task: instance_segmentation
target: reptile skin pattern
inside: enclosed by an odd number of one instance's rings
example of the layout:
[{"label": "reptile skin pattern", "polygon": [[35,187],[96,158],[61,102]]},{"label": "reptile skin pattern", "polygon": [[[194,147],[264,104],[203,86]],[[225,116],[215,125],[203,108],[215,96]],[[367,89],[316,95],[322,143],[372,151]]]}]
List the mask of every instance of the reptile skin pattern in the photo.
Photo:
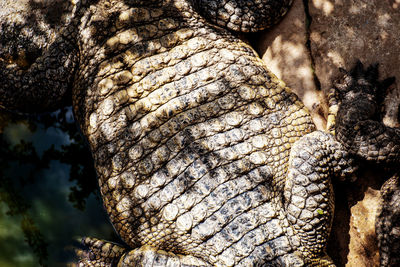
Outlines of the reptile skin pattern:
[{"label": "reptile skin pattern", "polygon": [[398,266],[400,262],[399,248],[400,234],[400,184],[399,180],[400,152],[400,129],[386,126],[382,122],[382,115],[380,111],[386,90],[394,81],[393,76],[382,81],[378,81],[378,65],[372,65],[366,68],[358,61],[353,69],[349,72],[342,70],[345,75],[335,83],[332,101],[338,108],[335,131],[338,139],[353,157],[362,159],[368,164],[374,164],[379,163],[396,174],[385,182],[381,188],[382,202],[378,210],[376,221],[376,231],[380,253],[380,266]]},{"label": "reptile skin pattern", "polygon": [[[89,249],[78,252],[82,266],[336,266],[325,252],[334,213],[332,178],[346,179],[354,170],[349,155],[364,149],[350,147],[353,125],[339,109],[336,133],[344,146],[332,134],[316,130],[308,111],[295,94],[269,71],[253,49],[248,44],[237,37],[238,33],[262,30],[275,24],[289,9],[292,0],[162,0],[92,0],[54,1],[59,13],[45,12],[45,5],[29,6],[31,16],[24,14],[28,1],[19,0],[19,4],[8,3],[0,9],[0,30],[6,34],[0,44],[0,106],[31,113],[55,109],[72,96],[74,114],[92,152],[105,208],[116,231],[128,247],[93,238],[84,238],[83,243]],[[392,161],[399,159],[397,146],[394,153]],[[378,152],[378,161],[385,161],[383,153]],[[390,137],[400,137],[396,130]]]}]

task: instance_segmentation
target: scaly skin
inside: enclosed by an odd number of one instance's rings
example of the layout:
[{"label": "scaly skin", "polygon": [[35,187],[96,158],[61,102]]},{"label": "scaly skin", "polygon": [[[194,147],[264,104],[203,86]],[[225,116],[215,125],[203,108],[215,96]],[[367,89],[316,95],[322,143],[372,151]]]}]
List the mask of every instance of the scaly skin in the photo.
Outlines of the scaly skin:
[{"label": "scaly skin", "polygon": [[378,243],[380,250],[380,266],[400,266],[400,257],[398,252],[400,251],[400,183],[399,174],[395,175],[385,182],[381,189],[382,199],[382,204],[379,209],[376,224],[376,231],[378,239]]},{"label": "scaly skin", "polygon": [[400,195],[399,177],[400,155],[400,129],[389,127],[383,124],[380,112],[386,89],[394,82],[394,78],[388,78],[382,81],[378,81],[378,65],[373,65],[365,69],[362,63],[358,61],[355,67],[349,72],[342,70],[345,74],[336,84],[333,91],[331,104],[336,105],[338,111],[335,126],[336,137],[353,156],[373,164],[380,164],[393,171],[395,175],[383,184],[381,189],[382,201],[376,221],[376,230],[380,252],[380,266],[398,266],[400,262],[399,250],[400,230],[400,207],[399,203]]},{"label": "scaly skin", "polygon": [[[220,26],[243,31],[262,29],[277,21],[288,9],[291,1],[245,1],[133,0],[127,1],[94,0],[67,5],[66,26],[59,29],[50,23],[47,32],[57,36],[31,43],[39,51],[29,58],[23,53],[7,54],[9,49],[0,49],[0,77],[6,82],[0,85],[0,104],[9,108],[30,111],[46,110],[59,106],[70,92],[75,115],[82,132],[87,138],[94,158],[104,205],[117,232],[130,248],[126,248],[91,238],[83,239],[90,251],[81,251],[81,266],[172,266],[335,266],[324,250],[330,230],[334,206],[331,178],[335,176],[343,177],[352,171],[346,153],[330,134],[317,131],[305,107],[284,83],[269,72],[251,47]],[[26,32],[10,22],[14,17],[6,14],[0,19],[8,22],[1,26],[9,32],[10,39],[26,40]],[[215,12],[217,26],[211,24]],[[21,27],[30,29],[26,20]]]},{"label": "scaly skin", "polygon": [[62,0],[47,1],[47,7],[38,0],[35,6],[34,1],[24,0],[15,1],[6,0],[0,2],[0,30],[1,34],[0,43],[0,106],[9,109],[25,112],[40,112],[55,109],[70,101],[67,96],[71,94],[74,72],[77,66],[77,50],[75,42],[77,21],[73,19],[74,14],[72,4]]}]

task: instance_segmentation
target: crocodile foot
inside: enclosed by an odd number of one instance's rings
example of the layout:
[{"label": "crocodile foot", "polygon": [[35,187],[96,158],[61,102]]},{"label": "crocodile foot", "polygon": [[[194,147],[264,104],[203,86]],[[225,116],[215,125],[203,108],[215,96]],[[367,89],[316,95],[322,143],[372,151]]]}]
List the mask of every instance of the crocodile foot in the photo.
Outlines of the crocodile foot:
[{"label": "crocodile foot", "polygon": [[336,134],[336,119],[338,115],[339,105],[342,105],[342,110],[344,109],[342,103],[348,101],[354,98],[355,95],[361,94],[366,95],[378,105],[381,105],[387,89],[394,81],[395,77],[390,77],[382,81],[378,80],[379,73],[378,70],[378,64],[374,64],[365,69],[362,63],[358,60],[355,65],[350,71],[340,68],[339,69],[343,76],[335,81],[329,92],[328,97],[329,110],[327,122],[327,130],[334,135]]},{"label": "crocodile foot", "polygon": [[349,152],[359,158],[369,161],[379,163],[385,162],[386,165],[392,166],[400,161],[400,129],[385,126],[382,121],[381,111],[381,107],[386,90],[394,81],[393,76],[382,81],[378,81],[378,68],[377,64],[371,66],[365,69],[361,62],[357,62],[356,66],[350,71],[345,73],[342,79],[335,85],[336,95],[338,98],[338,109],[335,128],[336,136],[337,140],[342,143]]},{"label": "crocodile foot", "polygon": [[[400,161],[400,129],[389,127],[382,123],[381,108],[385,93],[387,89],[394,81],[393,77],[380,81],[378,79],[378,68],[377,64],[371,66],[365,69],[361,62],[357,62],[356,66],[352,70],[348,72],[342,70],[345,74],[341,80],[335,85],[335,96],[338,101],[331,104],[336,104],[338,108],[335,129],[337,138],[349,152],[358,158],[369,163],[378,163],[390,170],[397,172]],[[381,266],[398,266],[400,262],[398,255],[399,248],[398,243],[400,239],[400,207],[398,203],[400,196],[399,176],[397,174],[390,179],[382,186],[381,191],[383,201],[376,222],[376,231],[380,249],[380,256]]]},{"label": "crocodile foot", "polygon": [[131,250],[114,243],[94,238],[87,237],[82,240],[83,245],[87,248],[84,250],[78,250],[77,254],[80,258],[79,267],[112,267],[116,266],[121,267],[133,267],[131,266],[140,267],[166,266],[183,267],[206,267],[210,265],[199,259],[192,256],[182,255],[178,255],[148,246],[145,246]]},{"label": "crocodile foot", "polygon": [[120,259],[123,254],[126,253],[127,249],[121,246],[111,242],[105,241],[99,239],[86,237],[82,239],[82,245],[86,248],[82,249],[77,249],[76,252],[77,255],[80,259],[78,266],[81,267],[90,267],[94,266],[99,267],[106,267],[116,266]]}]

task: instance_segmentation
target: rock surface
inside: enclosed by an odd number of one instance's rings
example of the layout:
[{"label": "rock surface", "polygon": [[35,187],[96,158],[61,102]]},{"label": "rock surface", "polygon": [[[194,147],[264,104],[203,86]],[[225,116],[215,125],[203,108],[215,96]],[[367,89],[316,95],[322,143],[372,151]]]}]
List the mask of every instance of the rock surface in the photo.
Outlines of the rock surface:
[{"label": "rock surface", "polygon": [[[378,62],[380,66],[380,78],[395,76],[397,81],[386,94],[384,123],[390,126],[398,126],[398,112],[400,100],[400,36],[398,32],[400,25],[400,0],[365,0],[361,1],[351,0],[295,0],[292,8],[282,22],[271,30],[264,33],[256,41],[256,48],[267,65],[278,77],[283,79],[302,99],[306,106],[310,109],[318,129],[324,129],[326,121],[321,114],[326,116],[327,106],[326,96],[334,79],[340,75],[339,68],[350,69],[358,58],[366,65]],[[379,266],[379,255],[375,231],[375,218],[380,199],[379,189],[384,180],[376,170],[370,169],[363,172],[354,184],[336,184],[336,214],[328,252],[339,266]]]},{"label": "rock surface", "polygon": [[321,114],[321,108],[320,103],[323,102],[323,96],[317,88],[314,77],[311,58],[307,44],[308,37],[307,28],[307,19],[303,2],[299,0],[294,2],[292,7],[282,22],[260,36],[254,45],[262,58],[270,70],[279,78],[286,82],[288,86],[292,88],[311,112],[318,129],[324,129],[326,123],[324,118]]},{"label": "rock surface", "polygon": [[397,78],[397,83],[393,86],[393,90],[389,91],[386,103],[386,112],[385,123],[396,126],[398,105],[400,98],[400,90],[398,90],[400,79],[400,69],[398,65],[400,61],[400,36],[398,32],[400,24],[400,0],[370,0],[366,1],[348,0],[311,0],[309,4],[309,11],[312,21],[310,28],[310,37],[311,51],[315,64],[315,71],[324,93],[330,88],[332,80],[339,75],[338,68],[350,69],[358,58],[366,65],[380,63],[380,73],[383,78],[393,76]]}]

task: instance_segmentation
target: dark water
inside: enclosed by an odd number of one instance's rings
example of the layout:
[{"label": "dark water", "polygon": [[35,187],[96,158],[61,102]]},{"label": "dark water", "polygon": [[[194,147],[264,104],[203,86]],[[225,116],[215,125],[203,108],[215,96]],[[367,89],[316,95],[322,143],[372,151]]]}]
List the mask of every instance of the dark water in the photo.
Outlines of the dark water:
[{"label": "dark water", "polygon": [[34,266],[72,266],[76,259],[73,252],[82,236],[91,236],[111,240],[117,239],[107,218],[100,199],[92,161],[88,150],[73,121],[71,110],[67,108],[57,112],[40,116],[28,118],[7,113],[0,113],[0,267],[17,266],[27,267]]}]

